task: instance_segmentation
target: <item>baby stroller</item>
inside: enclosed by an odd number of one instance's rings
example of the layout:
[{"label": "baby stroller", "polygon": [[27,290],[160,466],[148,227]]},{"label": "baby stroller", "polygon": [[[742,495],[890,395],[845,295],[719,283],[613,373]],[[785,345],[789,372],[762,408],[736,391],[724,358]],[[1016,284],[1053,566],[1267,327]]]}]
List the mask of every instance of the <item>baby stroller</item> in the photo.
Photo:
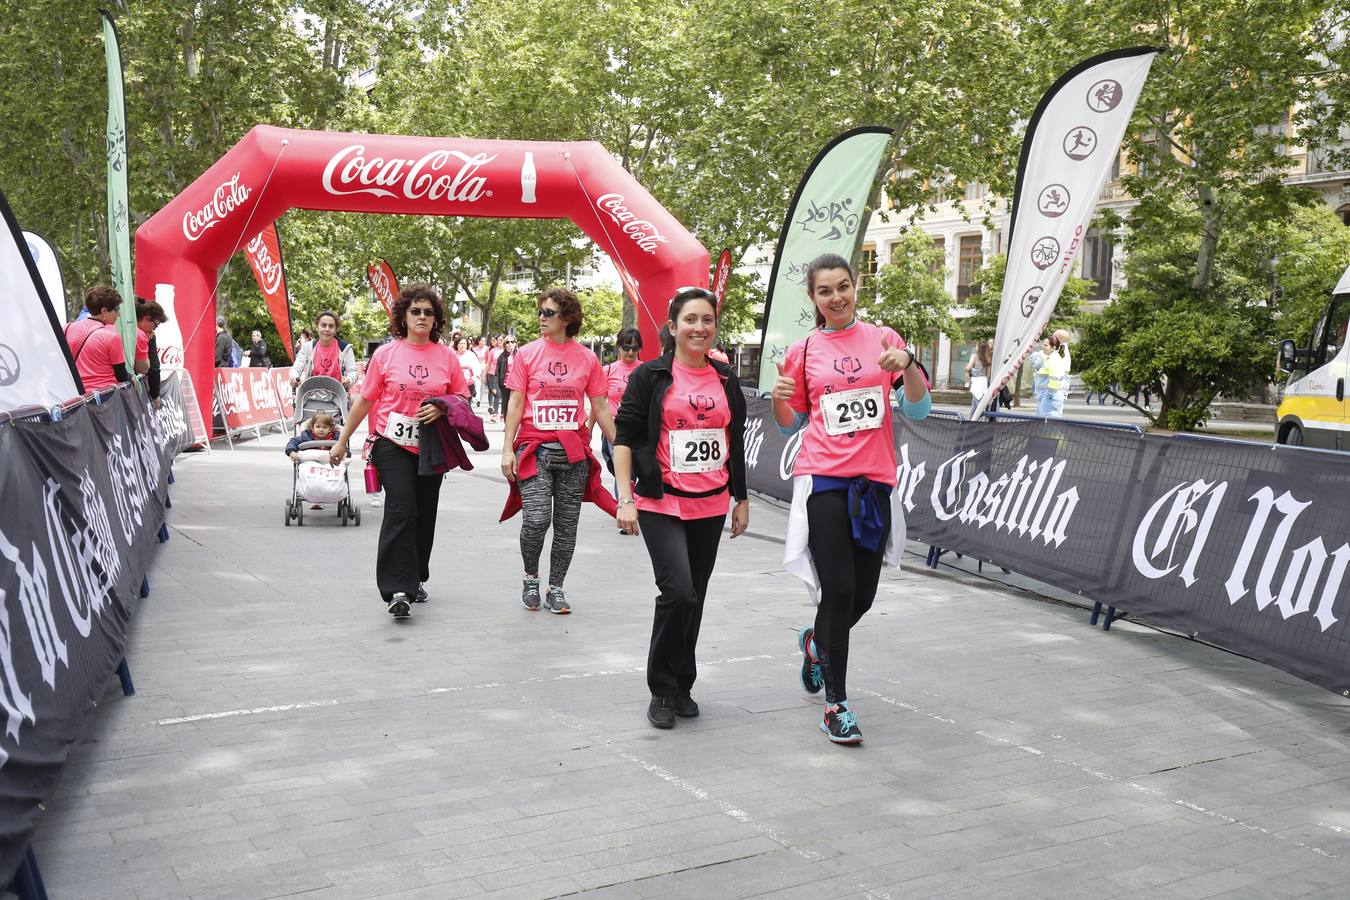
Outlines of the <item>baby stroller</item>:
[{"label": "baby stroller", "polygon": [[[292,496],[285,504],[285,525],[303,526],[306,503],[336,503],[338,515],[343,526],[361,524],[360,509],[354,506],[348,478],[349,457],[334,467],[329,460],[329,452],[336,440],[302,442],[298,448],[300,460],[293,462]],[[306,423],[317,413],[329,413],[340,428],[348,412],[348,394],[339,380],[325,376],[316,376],[305,379],[296,389],[293,434],[298,435]]]}]

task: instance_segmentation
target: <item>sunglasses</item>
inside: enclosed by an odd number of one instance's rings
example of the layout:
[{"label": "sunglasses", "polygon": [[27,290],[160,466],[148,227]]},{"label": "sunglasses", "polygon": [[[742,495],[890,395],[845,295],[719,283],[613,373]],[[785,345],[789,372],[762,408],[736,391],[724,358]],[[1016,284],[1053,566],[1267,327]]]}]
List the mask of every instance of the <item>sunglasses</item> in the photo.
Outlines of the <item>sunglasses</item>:
[{"label": "sunglasses", "polygon": [[635,344],[623,344],[619,346],[619,350],[625,352],[636,352],[640,350],[639,346]]},{"label": "sunglasses", "polygon": [[717,303],[716,295],[707,289],[693,286],[687,286],[678,289],[672,298],[672,302],[698,298],[706,299],[716,307]]},{"label": "sunglasses", "polygon": [[559,310],[552,308],[543,308],[541,307],[538,312],[541,318],[551,318],[559,314]]},{"label": "sunglasses", "polygon": [[415,317],[435,317],[435,312],[434,308],[408,308],[407,315]]}]

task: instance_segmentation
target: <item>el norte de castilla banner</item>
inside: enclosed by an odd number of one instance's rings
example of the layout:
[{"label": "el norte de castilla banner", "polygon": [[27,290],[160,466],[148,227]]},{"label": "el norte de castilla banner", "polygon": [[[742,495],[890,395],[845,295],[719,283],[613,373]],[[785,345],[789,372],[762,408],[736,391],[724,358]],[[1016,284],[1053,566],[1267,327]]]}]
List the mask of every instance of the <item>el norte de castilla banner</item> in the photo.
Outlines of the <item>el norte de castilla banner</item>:
[{"label": "el norte de castilla banner", "polygon": [[110,391],[101,404],[83,403],[57,421],[13,421],[0,425],[0,508],[26,510],[0,525],[0,874],[15,871],[43,807],[56,788],[62,768],[78,742],[87,716],[104,692],[125,649],[141,586],[165,515],[168,472],[175,455],[191,440],[177,372],[165,377],[158,406],[133,386]]},{"label": "el norte de castilla banner", "polygon": [[[898,483],[909,539],[977,558],[1272,665],[1339,694],[1350,690],[1350,507],[1340,500],[1350,492],[1350,456],[1259,444],[1116,432],[1054,419],[989,422],[932,416],[915,424],[896,412],[894,420]],[[791,472],[803,431],[787,439],[776,426],[768,398],[752,397],[748,401],[745,441],[749,488],[786,502],[792,494]]]}]

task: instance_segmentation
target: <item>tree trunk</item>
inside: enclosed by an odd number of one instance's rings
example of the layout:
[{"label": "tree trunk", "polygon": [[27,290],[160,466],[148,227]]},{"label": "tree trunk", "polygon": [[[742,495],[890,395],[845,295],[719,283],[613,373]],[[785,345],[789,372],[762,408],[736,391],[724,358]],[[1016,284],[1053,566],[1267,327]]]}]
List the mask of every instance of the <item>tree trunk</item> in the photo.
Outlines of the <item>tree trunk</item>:
[{"label": "tree trunk", "polygon": [[636,308],[632,299],[625,290],[623,294],[623,305],[621,323],[621,328],[625,329],[636,327],[637,319]]},{"label": "tree trunk", "polygon": [[1197,254],[1196,269],[1192,284],[1192,289],[1201,294],[1207,291],[1212,281],[1215,258],[1223,214],[1211,187],[1202,186],[1199,192],[1203,221],[1201,245]]},{"label": "tree trunk", "polygon": [[1013,392],[1013,407],[1020,408],[1021,404],[1021,395],[1023,374],[1024,368],[1019,365],[1016,374],[1015,388]]},{"label": "tree trunk", "polygon": [[479,336],[487,337],[489,331],[491,310],[495,304],[499,285],[505,266],[505,256],[499,256],[490,282],[487,301],[479,307],[483,312],[482,328]]}]

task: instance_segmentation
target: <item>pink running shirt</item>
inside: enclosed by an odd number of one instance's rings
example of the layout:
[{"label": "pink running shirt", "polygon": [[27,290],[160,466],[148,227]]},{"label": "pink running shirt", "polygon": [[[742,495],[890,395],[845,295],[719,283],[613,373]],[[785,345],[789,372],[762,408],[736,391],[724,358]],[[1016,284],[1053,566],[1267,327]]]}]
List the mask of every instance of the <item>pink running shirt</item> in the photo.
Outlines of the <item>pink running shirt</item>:
[{"label": "pink running shirt", "polygon": [[[656,454],[664,483],[689,492],[702,492],[728,484],[727,459],[729,452],[729,427],[731,418],[722,381],[711,364],[692,369],[676,360],[672,362],[673,381],[662,402],[662,426]],[[729,488],[718,494],[702,498],[679,497],[667,492],[659,500],[636,495],[634,499],[639,510],[689,519],[725,516],[729,507],[730,495]],[[672,432],[676,437],[673,448],[678,466],[672,462]],[[705,468],[709,471],[674,471],[678,468],[689,469]]]},{"label": "pink running shirt", "polygon": [[560,345],[541,337],[520,348],[510,364],[506,388],[524,393],[525,401],[521,425],[543,430],[574,431],[582,427],[587,419],[586,399],[604,395],[607,387],[606,376],[594,352],[571,339]]},{"label": "pink running shirt", "polygon": [[335,339],[325,348],[320,340],[315,342],[312,353],[311,376],[327,376],[338,380],[342,379],[340,347],[338,341]]},{"label": "pink running shirt", "polygon": [[616,361],[604,367],[604,371],[607,379],[607,397],[611,414],[616,416],[631,375],[642,362],[636,360],[630,365],[626,365],[621,361]]},{"label": "pink running shirt", "polygon": [[125,355],[121,338],[115,327],[92,317],[72,323],[65,328],[65,335],[86,393],[115,386],[118,382],[113,372],[113,365],[125,364]]},{"label": "pink running shirt", "polygon": [[[793,468],[794,475],[819,474],[843,478],[862,477],[894,487],[897,481],[891,410],[891,382],[900,374],[884,372],[876,363],[882,351],[881,335],[888,336],[892,347],[905,348],[905,341],[891,328],[858,321],[850,327],[835,332],[812,331],[808,337],[789,346],[784,362],[785,374],[797,383],[788,404],[793,411],[810,414]],[[849,431],[851,423],[873,424],[879,420],[879,427]],[[831,422],[827,423],[822,397],[828,402]]]},{"label": "pink running shirt", "polygon": [[[448,394],[456,394],[467,397],[468,391],[459,362],[451,350],[438,342],[416,345],[401,339],[380,347],[369,361],[360,389],[361,395],[372,402],[370,417],[372,434],[384,436],[391,412],[414,418],[416,411],[428,398]],[[417,453],[415,443],[404,448]]]}]

